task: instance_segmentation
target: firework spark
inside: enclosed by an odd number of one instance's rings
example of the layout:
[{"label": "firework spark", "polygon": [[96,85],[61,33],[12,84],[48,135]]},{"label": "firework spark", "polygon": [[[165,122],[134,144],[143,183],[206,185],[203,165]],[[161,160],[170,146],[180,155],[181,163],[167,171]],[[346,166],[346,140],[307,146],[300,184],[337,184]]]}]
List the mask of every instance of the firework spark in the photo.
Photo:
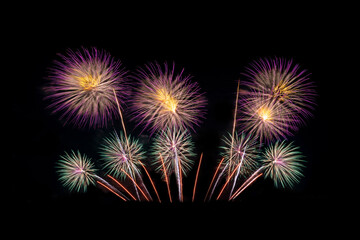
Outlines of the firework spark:
[{"label": "firework spark", "polygon": [[121,67],[120,61],[116,61],[106,52],[93,48],[90,50],[83,48],[81,52],[80,50],[74,52],[69,49],[66,55],[60,55],[62,61],[55,61],[54,67],[50,69],[49,83],[44,89],[46,95],[45,99],[49,99],[50,102],[49,107],[53,113],[60,112],[64,123],[71,123],[77,126],[82,127],[87,125],[94,128],[105,126],[115,113],[117,108],[114,97],[113,91],[116,91],[116,96],[122,104],[128,95],[128,85],[125,79],[125,72]]},{"label": "firework spark", "polygon": [[[182,175],[186,176],[187,173],[191,168],[193,164],[192,157],[195,157],[193,144],[190,133],[185,129],[168,128],[160,132],[156,137],[154,141],[153,148],[153,155],[155,160],[153,164],[156,165],[156,169],[159,173],[161,170],[164,176],[165,172],[169,177],[173,172],[176,177],[179,193],[179,200],[182,201]],[[165,171],[162,170],[164,167]]]},{"label": "firework spark", "polygon": [[202,93],[200,93],[200,88],[196,82],[190,82],[190,76],[183,77],[183,69],[179,74],[175,75],[175,64],[170,70],[166,62],[164,71],[159,64],[151,64],[138,71],[137,78],[139,81],[138,91],[133,100],[133,120],[137,121],[138,125],[143,124],[145,129],[150,128],[152,133],[160,129],[179,127],[188,127],[192,129],[194,126],[199,124],[204,117],[206,100]]},{"label": "firework spark", "polygon": [[242,98],[239,100],[241,112],[239,120],[243,123],[243,130],[250,132],[255,132],[260,136],[260,140],[264,139],[266,140],[279,139],[279,136],[284,137],[291,134],[304,124],[306,119],[312,116],[312,111],[314,107],[316,95],[313,84],[309,79],[309,74],[304,70],[300,70],[299,65],[294,65],[292,60],[287,60],[280,58],[272,59],[261,59],[252,63],[244,75],[248,77],[248,80],[243,81],[244,86],[249,90],[244,90]]}]

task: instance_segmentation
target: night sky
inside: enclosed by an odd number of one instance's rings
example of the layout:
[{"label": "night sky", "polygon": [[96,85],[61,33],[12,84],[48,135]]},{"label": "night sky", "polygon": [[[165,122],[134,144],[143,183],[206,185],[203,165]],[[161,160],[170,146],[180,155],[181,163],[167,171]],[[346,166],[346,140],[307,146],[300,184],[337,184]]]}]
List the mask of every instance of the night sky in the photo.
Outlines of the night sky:
[{"label": "night sky", "polygon": [[[332,202],[330,192],[336,179],[333,178],[334,158],[331,151],[333,102],[332,93],[334,89],[335,74],[328,69],[336,69],[335,55],[337,50],[328,51],[329,46],[335,46],[330,42],[334,20],[329,16],[316,17],[315,10],[307,6],[298,10],[272,13],[266,11],[258,12],[251,8],[216,7],[187,9],[179,7],[177,11],[162,11],[158,9],[155,14],[149,10],[125,6],[123,11],[103,11],[113,6],[102,6],[98,16],[92,15],[86,18],[81,15],[76,16],[76,10],[70,7],[65,11],[49,11],[24,21],[18,33],[23,41],[17,48],[21,61],[16,64],[20,69],[17,74],[15,95],[12,106],[14,130],[11,175],[13,204],[21,207],[20,214],[44,212],[51,216],[66,214],[76,209],[86,215],[90,211],[118,214],[140,222],[145,222],[146,216],[159,215],[170,217],[178,216],[187,217],[195,221],[205,214],[209,223],[237,214],[257,215],[261,221],[267,221],[266,214],[277,214],[277,219],[288,218],[301,214],[311,219],[328,212]],[[176,70],[185,69],[185,73],[193,76],[192,80],[198,82],[208,101],[206,118],[193,135],[197,154],[204,153],[197,190],[197,203],[191,204],[192,190],[198,159],[189,175],[184,181],[185,204],[169,204],[165,183],[160,180],[160,175],[151,171],[164,204],[131,202],[125,203],[112,194],[92,185],[85,194],[69,193],[58,181],[54,165],[63,151],[78,150],[94,159],[99,159],[98,147],[103,137],[114,129],[120,130],[120,122],[116,121],[107,128],[93,130],[76,128],[70,125],[63,125],[56,114],[52,115],[47,107],[42,88],[45,83],[48,72],[58,54],[70,49],[75,50],[82,47],[94,47],[108,51],[113,57],[122,61],[124,67],[130,72],[151,62],[175,62]],[[241,74],[249,63],[262,57],[276,57],[292,59],[310,72],[318,94],[314,115],[290,140],[299,146],[306,160],[305,176],[294,189],[276,189],[270,179],[260,178],[234,202],[221,201],[204,204],[202,201],[218,162],[222,135],[231,131],[237,80],[244,78]],[[125,122],[128,132],[140,138],[147,148],[152,140],[145,135],[138,136],[142,128],[136,128],[125,109]],[[176,195],[176,184],[172,179],[173,199]],[[150,191],[151,187],[144,174],[145,183]]]}]

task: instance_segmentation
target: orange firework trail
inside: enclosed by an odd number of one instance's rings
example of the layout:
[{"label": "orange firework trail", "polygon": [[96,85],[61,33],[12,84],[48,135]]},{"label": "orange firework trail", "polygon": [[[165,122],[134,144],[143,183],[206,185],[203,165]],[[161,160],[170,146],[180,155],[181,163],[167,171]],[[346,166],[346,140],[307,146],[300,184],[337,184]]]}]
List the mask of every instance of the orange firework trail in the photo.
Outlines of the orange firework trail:
[{"label": "orange firework trail", "polygon": [[[211,187],[213,183],[217,173],[220,168],[221,165],[224,160],[224,158],[222,158],[219,164],[218,165],[218,166],[214,174],[211,182],[209,186],[208,190],[204,199],[204,201],[205,201],[209,193]],[[210,197],[209,200],[211,197],[210,195]]]},{"label": "orange firework trail", "polygon": [[118,110],[120,116],[123,129],[126,140],[128,146],[129,148],[129,142],[127,136],[125,125],[124,123],[122,114],[119,102],[114,88],[113,87],[113,91],[117,106]]},{"label": "orange firework trail", "polygon": [[[239,91],[240,79],[238,82],[237,89],[235,105],[234,116],[232,132],[232,139],[230,153],[230,160],[232,157],[233,146],[233,142],[235,131],[236,125],[236,121],[237,117],[236,119],[237,114],[238,102]],[[230,172],[230,167],[229,169],[229,174]]]},{"label": "orange firework trail", "polygon": [[194,185],[193,191],[192,202],[194,202],[196,189],[198,178],[200,168],[202,160],[203,154],[204,153],[201,153],[198,167],[195,180]]},{"label": "orange firework trail", "polygon": [[141,165],[145,171],[150,181],[157,196],[159,202],[161,203],[161,200],[159,196],[158,192],[152,179],[145,166],[141,161],[138,161],[142,164]]},{"label": "orange firework trail", "polygon": [[132,199],[136,201],[136,199],[123,185],[118,181],[110,175],[106,175],[110,178],[116,183],[130,195]]},{"label": "orange firework trail", "polygon": [[95,176],[96,180],[97,178],[96,182],[114,194],[123,200],[126,201],[126,200],[125,196],[109,183],[104,179],[96,175]]},{"label": "orange firework trail", "polygon": [[241,193],[250,185],[257,179],[264,174],[261,171],[259,174],[260,169],[259,169],[240,186],[237,190],[229,199],[229,200],[233,200]]},{"label": "orange firework trail", "polygon": [[108,190],[113,193],[120,198],[125,201],[126,201],[126,199],[122,197],[117,193],[109,187],[102,183],[103,182],[97,181],[97,183],[101,185]]},{"label": "orange firework trail", "polygon": [[243,161],[239,162],[233,171],[232,171],[223,187],[217,197],[216,200],[218,200],[223,192],[226,186],[227,186],[235,172],[239,167],[242,163],[242,162]]},{"label": "orange firework trail", "polygon": [[125,170],[121,169],[126,175],[126,177],[127,175],[132,182],[133,182],[137,189],[141,190],[140,191],[147,201],[149,201],[149,200],[146,195],[138,185],[136,182]]},{"label": "orange firework trail", "polygon": [[165,181],[167,186],[168,193],[170,201],[171,202],[172,202],[172,198],[171,196],[169,184],[167,175],[165,166],[161,153],[159,153],[161,162],[162,163],[162,167],[164,172]]}]

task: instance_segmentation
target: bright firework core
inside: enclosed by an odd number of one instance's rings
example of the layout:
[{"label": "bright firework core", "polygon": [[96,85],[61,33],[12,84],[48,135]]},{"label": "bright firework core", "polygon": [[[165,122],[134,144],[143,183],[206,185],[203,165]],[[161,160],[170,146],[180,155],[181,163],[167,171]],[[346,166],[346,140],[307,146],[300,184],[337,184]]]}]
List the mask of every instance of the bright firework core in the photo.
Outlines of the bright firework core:
[{"label": "bright firework core", "polygon": [[167,90],[162,88],[157,91],[157,99],[162,103],[164,108],[169,111],[171,111],[174,113],[175,113],[177,106],[178,102],[177,101]]},{"label": "bright firework core", "polygon": [[83,169],[84,168],[80,168],[80,167],[74,171],[74,174],[81,174],[85,172]]},{"label": "bright firework core", "polygon": [[79,81],[79,85],[83,88],[83,90],[87,91],[91,90],[99,85],[100,81],[100,78],[89,74],[83,77],[77,77]]},{"label": "bright firework core", "polygon": [[267,121],[271,119],[271,110],[267,108],[261,107],[263,108],[260,108],[258,112],[259,116],[264,120],[262,121]]}]

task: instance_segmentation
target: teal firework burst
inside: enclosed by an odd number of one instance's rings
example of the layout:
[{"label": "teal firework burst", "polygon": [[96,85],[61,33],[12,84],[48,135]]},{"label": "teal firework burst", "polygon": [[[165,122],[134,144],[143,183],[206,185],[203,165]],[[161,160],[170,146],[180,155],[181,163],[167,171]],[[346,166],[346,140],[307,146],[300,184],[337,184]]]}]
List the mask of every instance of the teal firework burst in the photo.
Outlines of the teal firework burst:
[{"label": "teal firework burst", "polygon": [[185,129],[183,130],[179,130],[175,128],[168,128],[160,132],[156,137],[154,141],[152,155],[154,156],[155,160],[153,164],[157,166],[157,171],[162,171],[162,165],[160,157],[161,156],[168,174],[169,175],[175,171],[176,171],[176,161],[178,160],[180,163],[180,167],[182,171],[182,174],[186,175],[191,168],[193,164],[191,158],[195,156],[193,143],[191,137],[190,133]]},{"label": "teal firework burst", "polygon": [[126,137],[121,131],[119,136],[115,130],[110,136],[105,138],[104,142],[100,148],[100,154],[102,158],[104,168],[107,169],[108,173],[116,177],[125,178],[128,173],[133,179],[136,175],[140,176],[140,171],[141,161],[144,157],[144,152],[142,146],[139,141],[131,137],[132,136]]},{"label": "teal firework burst", "polygon": [[70,154],[66,152],[60,158],[56,165],[57,171],[59,175],[59,179],[62,183],[64,187],[68,188],[71,191],[86,192],[88,185],[94,185],[96,176],[95,174],[96,170],[93,163],[92,163],[90,157],[89,159],[86,155],[82,155],[78,150],[77,152],[71,151]]},{"label": "teal firework burst", "polygon": [[187,172],[192,168],[193,162],[192,158],[196,155],[194,152],[194,148],[190,133],[185,129],[179,129],[174,127],[172,128],[166,128],[166,130],[162,130],[156,137],[154,141],[152,154],[155,160],[152,164],[157,166],[156,171],[162,171],[164,177],[167,182],[166,176],[170,176],[173,172],[175,175],[179,191],[179,199],[181,202],[183,197],[182,192],[182,175],[186,176]]},{"label": "teal firework burst", "polygon": [[302,169],[304,168],[304,161],[298,146],[294,146],[292,142],[288,143],[285,141],[280,142],[278,141],[274,144],[270,144],[265,150],[262,160],[264,170],[264,175],[266,178],[269,177],[273,180],[276,187],[280,187],[280,186],[284,188],[288,187],[292,188],[295,184],[299,182],[300,178],[303,177]]},{"label": "teal firework burst", "polygon": [[255,169],[257,165],[258,147],[258,143],[256,137],[253,137],[244,133],[239,134],[235,132],[234,138],[229,132],[228,135],[223,137],[222,141],[223,141],[224,145],[220,147],[222,151],[220,156],[224,158],[222,162],[223,169],[228,169],[228,175],[236,169],[237,174],[236,172],[235,179],[240,175],[247,175]]}]

